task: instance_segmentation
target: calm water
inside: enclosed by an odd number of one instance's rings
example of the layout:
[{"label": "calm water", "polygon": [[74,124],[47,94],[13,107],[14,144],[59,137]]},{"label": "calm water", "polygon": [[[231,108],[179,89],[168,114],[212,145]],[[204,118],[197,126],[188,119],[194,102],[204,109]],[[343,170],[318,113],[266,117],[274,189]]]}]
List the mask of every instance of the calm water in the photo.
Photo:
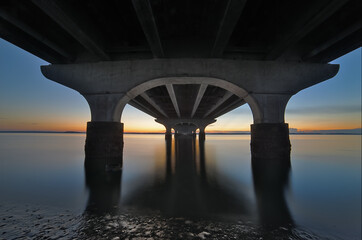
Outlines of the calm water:
[{"label": "calm water", "polygon": [[83,168],[85,134],[10,134],[0,133],[0,239],[46,239],[51,238],[76,239],[122,239],[126,237],[142,239],[234,239],[361,239],[361,136],[351,135],[291,135],[292,149],[291,168],[273,171],[271,178],[264,170],[251,165],[250,135],[207,135],[205,144],[188,139],[182,139],[178,142],[166,143],[163,135],[125,135],[123,173],[107,176],[87,174]]}]

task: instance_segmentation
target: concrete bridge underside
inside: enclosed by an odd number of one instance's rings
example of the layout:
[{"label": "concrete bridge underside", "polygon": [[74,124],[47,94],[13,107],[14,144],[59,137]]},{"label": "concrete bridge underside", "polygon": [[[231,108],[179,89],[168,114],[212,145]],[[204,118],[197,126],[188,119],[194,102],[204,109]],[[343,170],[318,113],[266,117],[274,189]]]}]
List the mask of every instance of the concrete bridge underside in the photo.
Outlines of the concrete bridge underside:
[{"label": "concrete bridge underside", "polygon": [[74,64],[55,64],[47,66],[42,66],[42,73],[48,78],[76,90],[86,98],[91,110],[92,121],[88,123],[86,146],[86,152],[87,160],[109,168],[120,168],[122,161],[123,133],[123,125],[120,121],[124,107],[128,102],[154,117],[156,121],[166,126],[166,135],[170,135],[171,128],[175,129],[177,134],[193,134],[199,128],[203,139],[205,132],[205,127],[216,120],[215,118],[245,103],[249,105],[253,114],[254,122],[251,128],[251,149],[254,158],[265,157],[276,159],[286,159],[290,154],[290,147],[288,125],[284,121],[285,108],[290,97],[299,91],[332,77],[338,72],[339,66],[330,64],[260,61],[209,59],[154,59],[150,60],[140,60]]},{"label": "concrete bridge underside", "polygon": [[51,63],[51,65],[42,67],[43,74],[49,79],[76,90],[85,97],[90,106],[92,120],[88,122],[86,145],[87,164],[100,169],[120,169],[122,165],[123,135],[123,125],[120,121],[124,105],[129,104],[152,116],[166,128],[166,136],[170,136],[171,128],[180,134],[193,134],[197,128],[204,139],[205,127],[218,117],[244,104],[248,104],[252,111],[254,122],[251,127],[251,148],[253,157],[280,159],[290,155],[290,146],[288,126],[284,120],[285,108],[290,97],[301,90],[333,77],[338,71],[338,66],[327,63],[361,46],[362,22],[360,12],[362,5],[361,0],[311,0],[307,1],[217,0],[178,0],[174,1],[144,0],[107,1],[97,0],[2,0],[0,4],[0,37]]}]

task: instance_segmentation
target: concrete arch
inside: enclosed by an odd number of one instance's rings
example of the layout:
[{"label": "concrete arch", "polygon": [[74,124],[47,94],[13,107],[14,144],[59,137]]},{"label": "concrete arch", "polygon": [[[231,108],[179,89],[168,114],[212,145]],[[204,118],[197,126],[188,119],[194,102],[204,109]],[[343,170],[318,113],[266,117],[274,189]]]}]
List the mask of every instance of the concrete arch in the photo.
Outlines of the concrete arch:
[{"label": "concrete arch", "polygon": [[204,131],[207,125],[211,124],[217,121],[214,119],[184,119],[180,118],[182,119],[155,119],[155,121],[165,126],[166,130],[166,132],[168,128],[170,132],[172,128],[173,129],[176,131],[175,126],[180,125],[186,124],[195,126],[195,131],[198,129],[200,129],[200,131]]},{"label": "concrete arch", "polygon": [[228,81],[222,79],[210,77],[163,77],[150,80],[140,84],[128,91],[120,100],[116,106],[114,113],[114,119],[121,119],[123,109],[128,102],[132,99],[146,91],[150,89],[168,84],[205,84],[214,86],[219,87],[228,91],[245,100],[248,104],[252,111],[254,119],[260,119],[262,113],[257,103],[253,97],[244,89]]},{"label": "concrete arch", "polygon": [[172,128],[174,129],[175,133],[181,134],[185,134],[185,135],[191,132],[192,133],[196,133],[196,131],[198,128],[198,126],[196,124],[192,123],[177,123],[179,124],[175,124]]}]

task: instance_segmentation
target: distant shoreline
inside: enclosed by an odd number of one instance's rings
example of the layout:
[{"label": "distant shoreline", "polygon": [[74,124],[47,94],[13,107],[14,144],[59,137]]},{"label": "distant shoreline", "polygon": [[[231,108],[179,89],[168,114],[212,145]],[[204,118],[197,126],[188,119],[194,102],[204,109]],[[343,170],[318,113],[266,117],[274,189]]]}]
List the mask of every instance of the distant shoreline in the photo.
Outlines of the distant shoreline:
[{"label": "distant shoreline", "polygon": [[[0,131],[0,133],[27,133],[54,134],[86,134],[86,132],[68,131]],[[362,133],[344,132],[291,132],[290,135],[362,135]],[[205,134],[210,135],[250,135],[250,132],[230,132],[216,133],[210,132]],[[126,132],[123,134],[139,134],[158,135],[162,135],[165,133],[151,132]]]}]

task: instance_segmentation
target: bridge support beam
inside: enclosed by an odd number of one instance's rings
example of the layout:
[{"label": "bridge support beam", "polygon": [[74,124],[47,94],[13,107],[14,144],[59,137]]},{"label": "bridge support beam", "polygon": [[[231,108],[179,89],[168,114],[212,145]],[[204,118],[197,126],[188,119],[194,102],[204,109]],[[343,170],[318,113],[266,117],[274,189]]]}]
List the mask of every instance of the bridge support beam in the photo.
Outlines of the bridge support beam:
[{"label": "bridge support beam", "polygon": [[174,126],[173,127],[175,131],[176,136],[181,135],[191,135],[195,136],[196,131],[198,127],[195,124],[191,123],[184,123],[182,124],[177,124]]},{"label": "bridge support beam", "polygon": [[94,171],[119,171],[122,169],[123,161],[123,123],[120,123],[120,119],[121,109],[117,109],[117,105],[122,95],[118,94],[91,94],[87,95],[85,94],[84,96],[88,102],[91,110],[91,121],[87,123],[87,133],[85,147],[85,167]]},{"label": "bridge support beam", "polygon": [[85,164],[86,168],[103,171],[118,171],[122,169],[123,157],[123,123],[117,122],[87,122],[87,133],[85,147]]},{"label": "bridge support beam", "polygon": [[172,134],[171,127],[169,126],[164,126],[166,127],[165,138],[167,140],[171,140],[172,138]]},{"label": "bridge support beam", "polygon": [[284,123],[261,123],[257,124],[251,124],[251,152],[254,159],[275,159],[279,160],[286,159],[290,158],[291,146],[289,138],[289,133],[288,124]]},{"label": "bridge support beam", "polygon": [[178,135],[192,135],[196,136],[196,130],[198,129],[200,130],[199,135],[199,139],[205,140],[205,130],[206,126],[217,121],[214,119],[164,119],[159,118],[155,120],[155,121],[165,126],[166,130],[165,137],[167,139],[169,134],[171,137],[171,129],[172,127],[175,131],[175,136]]},{"label": "bridge support beam", "polygon": [[205,135],[205,130],[206,126],[202,126],[200,127],[199,128],[199,141],[201,141],[205,140],[206,136],[205,138],[206,133]]},{"label": "bridge support beam", "polygon": [[291,96],[291,94],[254,94],[251,96],[255,99],[255,104],[252,108],[254,119],[254,124],[251,125],[251,151],[253,159],[275,159],[276,161],[290,158],[291,146],[289,138],[289,126],[284,120],[285,110],[287,103]]}]

